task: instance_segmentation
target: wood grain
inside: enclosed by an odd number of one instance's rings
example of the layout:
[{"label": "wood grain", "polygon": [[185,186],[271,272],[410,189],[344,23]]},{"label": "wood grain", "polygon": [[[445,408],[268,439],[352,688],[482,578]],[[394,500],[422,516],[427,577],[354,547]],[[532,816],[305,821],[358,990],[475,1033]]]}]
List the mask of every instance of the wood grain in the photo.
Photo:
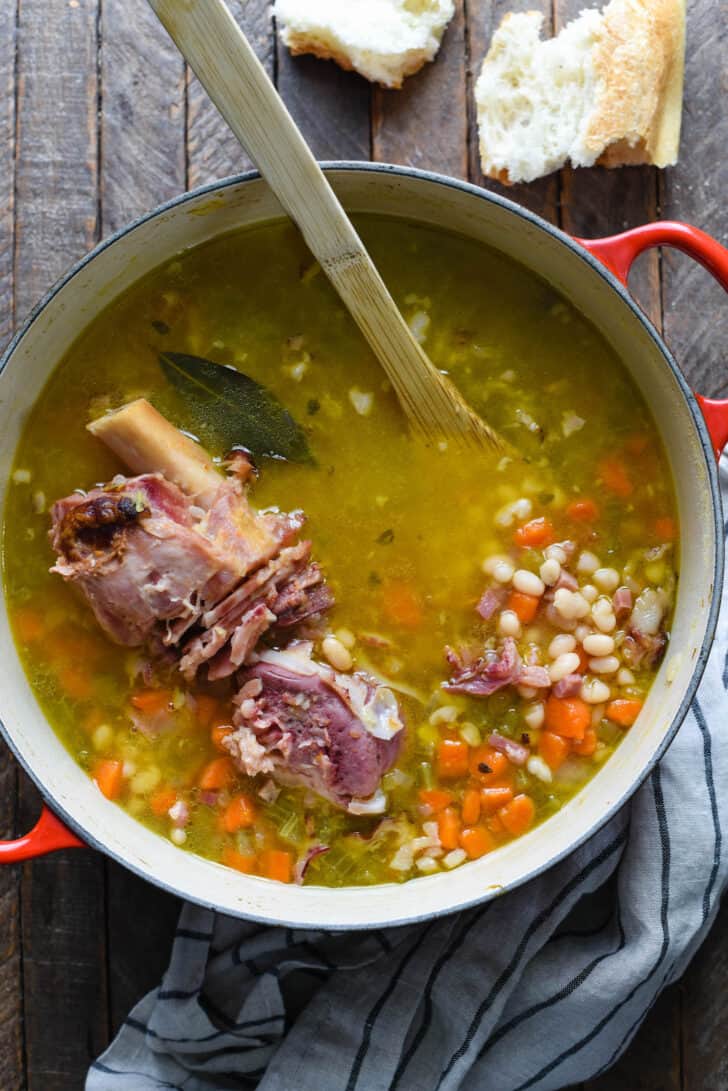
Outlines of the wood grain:
[{"label": "wood grain", "polygon": [[728,971],[728,905],[724,905],[709,937],[682,980],[683,1009],[684,1091],[724,1091],[728,1086],[728,1006],[726,1002],[725,982]]},{"label": "wood grain", "polygon": [[[696,224],[728,246],[728,208],[725,201],[728,188],[728,115],[725,104],[728,98],[728,3],[704,3],[688,4],[687,46],[683,124],[679,163],[664,172],[662,191],[662,217]],[[664,318],[665,336],[692,385],[707,395],[725,395],[728,390],[724,348],[728,339],[728,300],[725,293],[701,267],[682,254],[666,249],[662,254],[665,303]]]},{"label": "wood grain", "polygon": [[[194,188],[225,176],[251,169],[251,162],[194,75],[188,72],[188,114],[187,137],[188,187]],[[272,78],[275,71],[275,41],[271,8],[269,0],[236,0],[228,4],[232,13],[247,36],[257,55]]]},{"label": "wood grain", "polygon": [[356,74],[343,71],[332,62],[319,60],[310,56],[292,57],[278,36],[276,46],[277,88],[317,159],[322,160],[344,159],[357,160],[369,160],[371,156],[370,117],[371,89],[369,83]]},{"label": "wood grain", "polygon": [[104,0],[101,6],[101,35],[99,59],[102,84],[101,105],[101,149],[100,196],[102,236],[112,233],[137,216],[183,191],[185,187],[185,66],[182,58],[145,0]]},{"label": "wood grain", "polygon": [[[18,30],[18,98],[16,290],[18,318],[22,316],[65,268],[93,244],[97,236],[97,68],[96,0],[48,4],[40,0],[20,0]],[[103,860],[88,851],[61,853],[24,867],[22,878],[22,927],[27,1075],[28,1091],[68,1091],[68,1087],[81,1087],[89,1060],[105,1046],[108,1032]],[[38,812],[38,795],[27,780],[21,779],[19,824],[29,829]]]},{"label": "wood grain", "polygon": [[[145,0],[103,0],[101,20],[100,70],[102,79],[100,204],[102,235],[109,234],[134,217],[185,190],[186,175],[185,128],[186,71],[183,59]],[[106,928],[108,947],[108,1002],[111,1034],[115,1032],[131,1008],[162,976],[180,906],[175,898],[144,882],[112,861],[106,861]]]},{"label": "wood grain", "polygon": [[468,152],[465,13],[462,0],[458,0],[456,13],[445,34],[436,62],[425,65],[421,71],[405,80],[402,90],[373,89],[372,110],[372,158],[377,161],[397,163],[468,179]]},{"label": "wood grain", "polygon": [[[561,195],[561,224],[569,234],[590,238],[615,233],[657,218],[657,171],[650,167],[631,167],[609,170],[595,166],[590,169],[566,169],[562,172]],[[638,261],[630,278],[630,287],[635,298],[659,329],[662,321],[659,270],[659,255],[651,251]],[[601,0],[555,0],[554,13],[555,31],[559,30],[586,7],[602,7]]]},{"label": "wood grain", "polygon": [[[12,332],[14,315],[13,254],[14,232],[15,71],[16,3],[7,3],[0,8],[0,346],[4,348]],[[22,974],[20,932],[20,873],[17,867],[0,868],[0,1082],[7,1091],[19,1091],[24,1083],[22,1020]],[[10,838],[16,835],[17,777],[15,762],[4,745],[0,750],[0,838]]]},{"label": "wood grain", "polygon": [[465,0],[467,23],[469,162],[469,177],[473,182],[521,204],[553,223],[558,223],[559,176],[555,174],[528,184],[519,184],[507,187],[483,176],[480,162],[478,129],[474,97],[474,86],[495,30],[506,13],[512,11],[540,11],[544,17],[544,33],[552,33],[552,0]]}]

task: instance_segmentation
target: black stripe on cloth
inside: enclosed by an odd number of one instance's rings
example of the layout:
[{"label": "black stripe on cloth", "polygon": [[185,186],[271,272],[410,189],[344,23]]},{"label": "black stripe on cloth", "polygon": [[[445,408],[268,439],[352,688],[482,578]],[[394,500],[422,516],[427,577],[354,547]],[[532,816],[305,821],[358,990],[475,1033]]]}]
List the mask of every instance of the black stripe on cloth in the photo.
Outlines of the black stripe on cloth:
[{"label": "black stripe on cloth", "polygon": [[594,871],[613,855],[628,840],[626,827],[596,856],[585,865],[562,889],[551,902],[535,917],[524,935],[507,967],[502,972],[485,999],[478,1008],[469,1026],[464,1040],[460,1047],[456,1050],[443,1070],[435,1090],[438,1091],[454,1066],[468,1050],[485,1014],[507,983],[518,965],[534,933],[544,924],[563,901]]},{"label": "black stripe on cloth", "polygon": [[648,983],[663,962],[669,948],[670,938],[668,913],[669,899],[670,853],[670,841],[661,783],[661,772],[658,764],[652,775],[653,795],[662,852],[661,891],[661,924],[663,937],[660,951],[652,968],[646,977],[635,985],[628,995],[610,1010],[589,1033],[561,1053],[527,1081],[519,1086],[515,1091],[526,1091],[546,1076],[550,1074],[564,1062],[594,1040],[619,1012],[624,1007],[631,1001],[638,991]]},{"label": "black stripe on cloth", "polygon": [[172,1091],[183,1091],[180,1085],[171,1083],[164,1081],[159,1081],[157,1077],[150,1074],[138,1071],[128,1070],[124,1071],[112,1068],[99,1061],[94,1061],[90,1064],[92,1069],[108,1074],[125,1078],[135,1078],[140,1077],[146,1079],[155,1079],[157,1088],[166,1088]]},{"label": "black stripe on cloth", "polygon": [[[206,994],[199,993],[199,1002],[201,1007],[211,1021],[216,1021],[232,1032],[245,1028],[248,1022],[247,1019],[239,1022],[232,1019],[213,1002]],[[280,1016],[270,1016],[271,1021],[278,1018],[285,1019],[285,1014],[281,1012]]]},{"label": "black stripe on cloth", "polygon": [[712,753],[712,738],[700,704],[697,698],[693,701],[693,710],[695,718],[703,738],[705,774],[715,838],[713,862],[708,882],[703,896],[703,925],[707,921],[711,910],[711,897],[718,874],[722,851],[722,832],[719,815],[713,774]]},{"label": "black stripe on cloth", "polygon": [[178,928],[175,933],[175,938],[182,938],[210,942],[213,937],[213,932],[203,932],[195,930],[183,928]]},{"label": "black stripe on cloth", "polygon": [[393,946],[386,935],[382,930],[376,930],[371,933],[375,937],[386,952],[390,952],[393,948]]},{"label": "black stripe on cloth", "polygon": [[159,989],[155,997],[160,1000],[178,1000],[191,999],[198,996],[200,991],[199,989],[186,990],[172,989],[163,990]]},{"label": "black stripe on cloth", "polygon": [[403,1054],[395,1071],[389,1091],[395,1091],[401,1078],[420,1045],[430,1025],[432,1016],[432,993],[437,976],[443,967],[460,947],[470,932],[492,908],[493,904],[492,901],[472,914],[455,933],[451,941],[436,961],[427,982],[424,992],[424,1009],[422,1022],[408,1048]]},{"label": "black stripe on cloth", "polygon": [[361,1043],[354,1059],[346,1086],[345,1091],[354,1091],[367,1053],[377,1018],[396,986],[400,978],[409,963],[423,944],[437,922],[432,920],[423,930],[410,949],[401,960],[384,991],[373,1006],[365,1022]]},{"label": "black stripe on cloth", "polygon": [[[125,1021],[125,1025],[141,1033],[171,1044],[189,1045],[202,1044],[233,1033],[229,1030],[219,1030],[200,1037],[186,1037],[174,1038],[162,1035],[141,1021],[129,1016]],[[251,1029],[284,1019],[284,1015],[282,1013],[241,1022],[236,1025],[236,1031]]]},{"label": "black stripe on cloth", "polygon": [[559,1002],[572,994],[583,984],[600,964],[604,960],[613,956],[625,948],[626,938],[621,918],[620,907],[618,903],[616,912],[618,933],[618,939],[616,945],[597,956],[555,993],[542,1001],[521,1012],[497,1030],[489,1041],[485,1043],[478,1056],[479,1060],[499,1041],[534,1015]]}]

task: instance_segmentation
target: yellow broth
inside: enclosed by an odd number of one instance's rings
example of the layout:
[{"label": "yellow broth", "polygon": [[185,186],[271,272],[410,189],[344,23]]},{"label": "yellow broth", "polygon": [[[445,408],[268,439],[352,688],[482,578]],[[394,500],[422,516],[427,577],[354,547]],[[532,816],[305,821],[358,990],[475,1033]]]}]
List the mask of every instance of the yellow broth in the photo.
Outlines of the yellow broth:
[{"label": "yellow broth", "polygon": [[[389,384],[293,227],[283,223],[237,232],[180,255],[131,287],[92,323],[57,367],[28,418],[19,444],[4,519],[4,577],[18,648],[31,684],[49,721],[82,767],[96,777],[103,760],[125,763],[114,796],[137,818],[196,853],[275,877],[289,878],[291,862],[319,843],[330,848],[310,863],[304,881],[334,885],[400,880],[481,854],[557,810],[612,752],[627,727],[607,718],[605,702],[590,705],[592,752],[553,758],[550,781],[522,766],[507,769],[512,793],[532,800],[533,815],[516,813],[513,823],[482,810],[473,825],[483,836],[462,840],[464,794],[487,787],[479,774],[443,776],[442,739],[465,744],[470,763],[493,730],[548,753],[533,715],[534,696],[509,687],[485,699],[447,695],[441,688],[449,676],[443,649],[469,640],[499,642],[499,615],[484,623],[473,608],[492,579],[480,566],[496,554],[511,556],[517,568],[539,573],[544,548],[516,548],[513,535],[530,519],[549,519],[556,541],[569,538],[639,589],[652,585],[673,593],[675,561],[669,546],[675,535],[673,494],[659,437],[641,396],[607,343],[575,309],[542,281],[495,252],[469,240],[405,222],[362,216],[359,227],[396,300],[437,366],[448,372],[471,404],[524,455],[520,460],[425,447],[409,438]],[[229,719],[229,688],[198,685],[191,692],[216,698],[194,708],[178,676],[169,678],[172,728],[151,741],[132,728],[130,699],[143,688],[135,674],[141,653],[116,647],[101,634],[86,604],[49,571],[48,508],[54,499],[107,480],[124,469],[83,426],[106,411],[142,395],[183,428],[185,409],[159,369],[158,354],[162,349],[199,355],[240,369],[269,387],[307,431],[316,466],[264,460],[251,498],[256,505],[304,509],[315,552],[337,599],[327,625],[350,643],[355,669],[368,669],[398,687],[407,721],[407,742],[394,773],[385,775],[389,820],[349,816],[295,788],[266,804],[257,794],[261,784],[240,776],[210,806],[200,789],[200,770],[218,756],[210,728]],[[396,854],[435,821],[445,848],[425,865]],[[240,791],[253,800],[255,823],[230,832],[223,827],[225,806]],[[521,626],[518,645],[537,644],[548,664],[547,644],[560,630],[539,617]],[[610,698],[640,702],[655,673],[651,667],[610,688]],[[182,837],[170,821],[168,802],[183,798],[191,813]],[[596,502],[596,517],[585,523],[566,514],[578,499]],[[224,455],[210,429],[198,437],[218,457]],[[444,820],[442,799],[426,794],[436,788],[450,793]],[[522,503],[509,525],[508,505]]]}]

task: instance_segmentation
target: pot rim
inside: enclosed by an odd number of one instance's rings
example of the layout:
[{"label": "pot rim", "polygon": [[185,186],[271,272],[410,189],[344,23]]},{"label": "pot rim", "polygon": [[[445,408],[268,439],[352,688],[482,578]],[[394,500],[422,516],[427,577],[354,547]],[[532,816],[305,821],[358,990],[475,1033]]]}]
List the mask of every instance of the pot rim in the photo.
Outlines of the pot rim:
[{"label": "pot rim", "polygon": [[[495,889],[485,889],[455,905],[387,921],[378,926],[394,927],[422,922],[482,904],[532,880],[573,853],[600,830],[636,793],[668,749],[686,716],[704,672],[717,626],[724,568],[723,516],[716,461],[707,425],[694,394],[658,330],[634,300],[625,284],[593,254],[566,232],[516,202],[471,183],[439,173],[401,165],[344,160],[320,161],[325,172],[354,172],[411,178],[463,192],[477,198],[496,204],[552,236],[601,277],[643,325],[656,348],[668,366],[689,409],[707,465],[715,547],[711,600],[708,607],[704,634],[689,682],[679,705],[654,753],[618,796],[589,827],[563,848],[506,885]],[[141,215],[103,239],[65,272],[33,307],[0,356],[0,379],[22,339],[63,288],[101,253],[148,222],[202,196],[261,179],[258,170],[248,170],[181,193]],[[8,729],[0,717],[0,735],[50,807],[85,843],[168,893],[218,912],[220,907],[204,898],[154,877],[151,871],[130,863],[122,854],[110,849],[50,795],[32,766],[19,752]],[[300,927],[300,922],[240,911],[233,915],[266,924]],[[321,929],[352,931],[370,928],[375,924],[341,923],[318,925]]]}]

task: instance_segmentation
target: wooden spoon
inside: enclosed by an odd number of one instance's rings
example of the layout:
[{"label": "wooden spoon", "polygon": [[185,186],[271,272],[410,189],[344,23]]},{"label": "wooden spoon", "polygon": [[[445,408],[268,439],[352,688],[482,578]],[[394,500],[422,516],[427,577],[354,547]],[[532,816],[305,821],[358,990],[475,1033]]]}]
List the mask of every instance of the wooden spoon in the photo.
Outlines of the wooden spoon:
[{"label": "wooden spoon", "polygon": [[413,336],[358,235],[269,78],[223,0],[150,0],[151,6],[290,217],[296,222],[307,244],[338,293],[383,366],[414,429],[429,440],[444,436],[454,437],[462,443],[505,449],[505,442],[468,406],[454,386],[436,369]]}]

